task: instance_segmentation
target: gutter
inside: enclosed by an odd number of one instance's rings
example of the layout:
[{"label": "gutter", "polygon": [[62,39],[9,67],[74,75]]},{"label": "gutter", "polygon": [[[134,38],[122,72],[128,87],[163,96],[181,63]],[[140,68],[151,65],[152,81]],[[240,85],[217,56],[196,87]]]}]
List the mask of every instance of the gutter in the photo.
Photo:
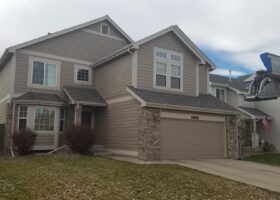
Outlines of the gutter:
[{"label": "gutter", "polygon": [[102,59],[92,65],[93,68],[95,68],[106,63],[111,60],[117,57],[126,53],[130,53],[130,55],[134,51],[139,49],[138,45],[135,42],[134,44],[130,44],[117,51]]},{"label": "gutter", "polygon": [[2,55],[0,59],[0,71],[1,69],[4,65],[5,65],[7,61],[10,57],[8,56],[12,56],[14,53],[14,52],[7,48]]},{"label": "gutter", "polygon": [[172,105],[164,104],[148,103],[147,102],[145,106],[149,107],[153,107],[166,109],[181,110],[187,111],[200,112],[206,113],[223,114],[227,114],[239,116],[240,114],[240,112],[230,111],[220,110],[216,110],[204,108],[197,107],[181,106]]}]

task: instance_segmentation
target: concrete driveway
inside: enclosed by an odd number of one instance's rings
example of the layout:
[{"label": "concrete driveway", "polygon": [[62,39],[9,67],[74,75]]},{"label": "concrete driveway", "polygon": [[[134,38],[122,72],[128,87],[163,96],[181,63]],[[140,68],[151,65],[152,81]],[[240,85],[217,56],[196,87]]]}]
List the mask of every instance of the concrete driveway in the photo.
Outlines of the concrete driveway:
[{"label": "concrete driveway", "polygon": [[210,160],[186,160],[174,161],[179,165],[184,166],[202,171],[230,179],[248,184],[267,189],[273,191],[280,192],[280,167],[275,167],[267,165],[244,161],[235,160],[219,159],[212,159]]}]

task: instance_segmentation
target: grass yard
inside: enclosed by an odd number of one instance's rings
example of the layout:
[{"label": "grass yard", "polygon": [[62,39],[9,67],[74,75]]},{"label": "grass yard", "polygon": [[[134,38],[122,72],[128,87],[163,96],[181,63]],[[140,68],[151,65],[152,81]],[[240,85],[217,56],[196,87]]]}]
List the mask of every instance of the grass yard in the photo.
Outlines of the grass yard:
[{"label": "grass yard", "polygon": [[247,157],[242,160],[257,162],[258,163],[260,163],[267,164],[276,166],[280,166],[280,154],[278,153],[261,153],[263,154],[258,154],[250,156]]},{"label": "grass yard", "polygon": [[280,199],[280,194],[239,183],[215,176],[187,168],[174,165],[137,165],[126,162],[96,157],[89,157],[77,155],[36,155],[34,156],[11,158],[0,158],[0,199],[59,199],[106,199],[110,200],[115,199],[158,199],[162,200],[167,199],[235,199]]}]

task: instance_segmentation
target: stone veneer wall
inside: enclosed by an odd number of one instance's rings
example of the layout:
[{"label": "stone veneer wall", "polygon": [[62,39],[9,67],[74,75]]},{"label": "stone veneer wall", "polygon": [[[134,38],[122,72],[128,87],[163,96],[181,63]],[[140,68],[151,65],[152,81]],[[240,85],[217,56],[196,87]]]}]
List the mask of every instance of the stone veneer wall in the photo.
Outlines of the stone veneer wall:
[{"label": "stone veneer wall", "polygon": [[[152,108],[140,107],[139,110],[139,150],[138,159],[149,161],[154,160],[161,160],[160,153],[160,109]],[[238,158],[238,136],[237,117],[233,115],[226,115],[226,131],[227,153],[227,158]]]},{"label": "stone veneer wall", "polygon": [[139,159],[148,161],[151,160],[160,160],[160,109],[154,108],[139,107],[139,112],[139,148],[138,157]]},{"label": "stone veneer wall", "polygon": [[226,115],[226,126],[227,144],[227,158],[238,158],[238,153],[239,155],[238,148],[239,148],[238,141],[238,129],[237,122],[238,124],[237,118],[236,116],[230,115]]}]

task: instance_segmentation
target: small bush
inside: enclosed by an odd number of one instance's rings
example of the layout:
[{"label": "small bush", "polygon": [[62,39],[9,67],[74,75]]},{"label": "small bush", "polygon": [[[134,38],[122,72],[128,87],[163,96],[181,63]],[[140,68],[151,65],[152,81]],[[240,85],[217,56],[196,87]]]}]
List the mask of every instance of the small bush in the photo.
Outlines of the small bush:
[{"label": "small bush", "polygon": [[262,147],[263,152],[272,152],[276,150],[274,149],[276,149],[274,145],[268,142],[263,142],[265,143],[261,144],[261,149]]},{"label": "small bush", "polygon": [[13,142],[16,148],[16,153],[17,151],[19,155],[26,155],[30,153],[32,145],[33,145],[37,135],[36,133],[29,129],[21,129],[21,130],[14,132],[13,137]]},{"label": "small bush", "polygon": [[72,126],[68,128],[65,132],[65,137],[71,151],[74,152],[82,154],[88,154],[90,151],[91,146],[93,145],[94,139],[94,133],[91,129],[86,126],[79,125],[81,126]]}]

